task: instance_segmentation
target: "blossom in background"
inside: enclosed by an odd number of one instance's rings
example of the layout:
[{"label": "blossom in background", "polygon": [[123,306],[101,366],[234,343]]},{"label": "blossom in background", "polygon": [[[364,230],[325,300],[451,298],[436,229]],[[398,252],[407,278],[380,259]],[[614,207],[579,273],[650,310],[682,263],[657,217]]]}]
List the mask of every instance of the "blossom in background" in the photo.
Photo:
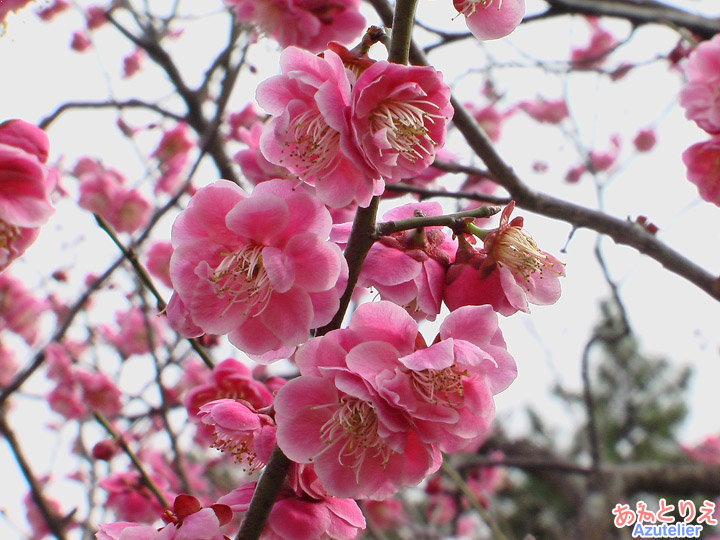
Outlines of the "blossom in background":
[{"label": "blossom in background", "polygon": [[571,62],[574,68],[579,69],[589,69],[601,66],[605,61],[608,55],[618,46],[618,42],[611,32],[600,26],[599,21],[597,17],[585,17],[590,27],[590,41],[583,47],[576,47],[571,50]]},{"label": "blossom in background", "polygon": [[113,345],[124,358],[128,358],[133,355],[140,355],[148,353],[163,341],[162,335],[164,320],[153,313],[145,313],[138,307],[133,307],[126,311],[118,311],[115,315],[118,330],[105,323],[100,328],[102,333],[109,343]]},{"label": "blossom in background", "polygon": [[644,128],[638,132],[633,140],[633,144],[638,152],[649,152],[654,148],[657,142],[657,136],[655,130],[652,128]]},{"label": "blossom in background", "polygon": [[168,287],[172,289],[172,283],[169,272],[170,262],[173,250],[171,241],[157,241],[152,243],[146,254],[146,266],[150,274]]},{"label": "blossom in background", "polygon": [[499,142],[502,132],[502,125],[506,119],[514,114],[515,110],[512,108],[503,112],[499,110],[495,103],[491,103],[484,106],[479,106],[471,102],[466,102],[464,105],[492,142]]},{"label": "blossom in background", "polygon": [[680,92],[679,99],[681,106],[685,108],[685,115],[687,119],[695,121],[700,128],[711,134],[720,134],[720,36],[716,36],[710,40],[701,42],[690,54],[684,65],[685,74],[688,80]]},{"label": "blossom in background", "polygon": [[595,172],[607,171],[609,169],[615,164],[620,153],[621,145],[621,139],[619,134],[612,134],[610,137],[610,148],[604,151],[592,150],[589,155],[591,170]]},{"label": "blossom in background", "polygon": [[361,0],[334,0],[330,3],[326,0],[225,0],[226,4],[235,10],[239,21],[255,25],[269,37],[277,41],[283,49],[294,45],[316,54],[324,49],[330,41],[335,41],[347,44],[359,37],[366,27],[365,19],[359,10]]},{"label": "blossom in background", "polygon": [[84,30],[73,32],[70,47],[71,49],[77,52],[85,52],[91,47],[92,43],[86,31]]},{"label": "blossom in background", "polygon": [[543,123],[558,124],[563,120],[569,116],[567,105],[565,99],[561,98],[550,100],[540,98],[532,101],[523,101],[518,103],[518,107],[535,120]]},{"label": "blossom in background", "polygon": [[195,146],[190,137],[188,125],[183,122],[179,122],[174,128],[164,132],[158,146],[151,155],[159,160],[159,168],[162,175],[155,187],[155,193],[163,192],[173,194],[181,178],[181,174],[189,158],[189,153]]},{"label": "blossom in background", "polygon": [[289,356],[297,345],[307,340],[310,330],[328,324],[339,305],[339,296],[345,285],[347,265],[338,246],[326,241],[332,224],[329,213],[319,200],[306,192],[294,189],[291,182],[277,180],[260,183],[249,196],[232,182],[222,180],[199,190],[175,222],[172,233],[173,249],[170,272],[176,295],[182,302],[182,309],[169,312],[171,324],[177,329],[187,329],[189,321],[203,332],[228,335],[231,343],[255,358],[268,361]]},{"label": "blossom in background", "polygon": [[152,211],[152,207],[145,197],[136,189],[131,189],[126,186],[126,179],[120,172],[114,169],[107,169],[97,161],[89,158],[81,158],[73,169],[73,173],[80,181],[80,197],[77,203],[80,207],[97,214],[103,218],[118,232],[124,232],[133,233],[143,226],[149,221]]},{"label": "blossom in background", "polygon": [[125,79],[130,78],[140,71],[145,55],[144,49],[136,48],[134,52],[123,58],[123,74],[122,78]]},{"label": "blossom in background", "polygon": [[503,211],[498,228],[487,234],[483,249],[477,250],[461,237],[456,258],[448,270],[445,283],[444,300],[449,309],[454,310],[462,306],[490,304],[498,313],[508,316],[518,311],[529,312],[528,302],[538,305],[548,305],[557,301],[561,293],[561,286],[558,278],[565,275],[564,264],[550,254],[539,249],[536,243],[523,229],[523,217],[516,217],[511,222],[509,218],[515,206],[512,201]]},{"label": "blossom in background", "polygon": [[37,16],[43,21],[48,22],[52,20],[59,14],[69,9],[71,5],[68,0],[54,0],[54,2],[46,7],[40,9],[36,11]]},{"label": "blossom in background", "polygon": [[461,14],[465,16],[468,28],[477,39],[482,40],[498,39],[509,35],[521,22],[526,12],[525,0],[453,0],[454,7]]},{"label": "blossom in background", "polygon": [[[164,510],[164,506],[157,500],[155,495],[147,486],[138,471],[116,472],[101,480],[98,485],[108,492],[106,506],[113,511],[118,520],[145,523],[154,523]],[[165,485],[161,478],[153,475],[152,479],[161,490]]]},{"label": "blossom in background", "polygon": [[47,301],[36,298],[18,278],[2,273],[0,277],[0,331],[7,329],[22,337],[29,346],[35,345],[40,335],[39,320],[43,312],[48,309]]},{"label": "blossom in background", "polygon": [[709,140],[693,144],[683,152],[682,159],[687,168],[687,177],[697,188],[702,199],[720,206],[720,135],[716,135]]}]

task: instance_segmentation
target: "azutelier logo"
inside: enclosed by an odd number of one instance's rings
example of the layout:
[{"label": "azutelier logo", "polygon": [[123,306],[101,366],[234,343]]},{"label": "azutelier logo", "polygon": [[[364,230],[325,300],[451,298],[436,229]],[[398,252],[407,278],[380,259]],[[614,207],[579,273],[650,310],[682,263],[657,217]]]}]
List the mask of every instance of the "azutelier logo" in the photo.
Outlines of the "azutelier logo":
[{"label": "azutelier logo", "polygon": [[632,538],[699,538],[704,525],[713,526],[718,525],[718,520],[713,517],[715,510],[715,503],[707,500],[698,509],[692,500],[679,500],[677,506],[677,511],[680,516],[680,521],[676,523],[676,519],[672,514],[676,509],[676,505],[667,504],[667,500],[663,498],[658,501],[659,510],[655,511],[649,510],[647,504],[643,501],[637,502],[633,511],[628,504],[618,503],[612,511],[614,517],[614,525],[618,528],[633,527]]}]

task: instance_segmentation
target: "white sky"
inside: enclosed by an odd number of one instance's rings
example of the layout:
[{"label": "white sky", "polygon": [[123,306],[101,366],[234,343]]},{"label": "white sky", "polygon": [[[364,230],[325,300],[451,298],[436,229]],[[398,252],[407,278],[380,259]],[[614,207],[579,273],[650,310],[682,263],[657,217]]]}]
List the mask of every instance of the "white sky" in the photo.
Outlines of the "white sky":
[{"label": "white sky", "polygon": [[[630,143],[637,129],[657,124],[659,145],[653,153],[634,158],[605,193],[606,211],[619,217],[645,215],[660,227],[659,237],[706,268],[717,271],[720,267],[717,239],[720,208],[699,200],[696,188],[687,181],[679,154],[688,146],[707,137],[684,118],[681,110],[673,104],[681,79],[669,74],[663,62],[637,70],[615,85],[591,76],[575,76],[565,84],[584,143],[606,148],[610,133],[623,132],[623,160],[630,155]],[[39,23],[30,8],[9,17],[5,35],[0,40],[0,121],[17,116],[36,123],[64,101],[81,99],[100,100],[113,96],[121,100],[151,87],[157,96],[170,90],[163,78],[150,70],[128,81],[121,81],[119,60],[133,49],[109,27],[95,33],[95,51],[80,55],[67,49],[71,33],[84,24],[78,12],[65,14],[53,24]],[[720,338],[720,305],[692,285],[662,269],[658,264],[608,240],[603,243],[613,278],[619,282],[632,322],[647,352],[666,356],[697,369],[689,399],[692,414],[681,435],[687,442],[697,442],[706,434],[720,432],[720,420],[717,416]],[[522,433],[524,405],[533,405],[559,426],[580,421],[547,396],[547,388],[557,382],[580,388],[579,356],[599,315],[598,300],[608,295],[592,252],[594,233],[579,230],[561,258],[567,263],[568,276],[563,283],[563,298],[554,306],[533,308],[532,317],[520,314],[500,321],[511,353],[516,357],[520,372],[517,382],[497,398],[499,415],[511,417],[514,431]],[[596,193],[588,176],[572,187],[562,181],[565,171],[578,157],[555,129],[531,124],[519,116],[507,122],[498,150],[535,188],[593,207]],[[11,270],[36,286],[42,274],[59,265],[78,270],[75,285],[90,271],[101,272],[116,256],[116,251],[87,214],[79,214],[65,201],[35,247]],[[111,111],[66,114],[49,129],[52,157],[71,167],[80,155],[101,156],[106,165],[120,168],[132,183],[141,182],[144,172],[132,149],[111,128],[117,115]],[[517,51],[559,60],[567,58],[571,43],[582,44],[586,34],[585,22],[561,20],[522,27],[508,40],[487,45],[495,58],[522,60]],[[191,85],[198,81],[212,54],[223,44],[226,32],[222,17],[214,17],[173,44],[171,54],[179,60]],[[43,405],[26,399],[10,416],[39,470],[61,461],[58,450],[67,440],[48,443]],[[469,40],[459,49],[430,56],[449,82],[463,75],[455,90],[464,100],[477,99],[480,77],[466,72],[483,55],[479,46]],[[507,104],[539,94],[550,98],[562,95],[563,84],[555,75],[532,71],[500,70],[497,79],[499,88],[507,93]],[[253,97],[256,84],[277,71],[274,43],[262,42],[254,46],[252,58],[259,73],[242,77],[230,110],[238,110]],[[0,444],[0,479],[14,488],[0,490],[0,505],[23,530],[25,526],[18,503],[27,488],[5,446]],[[622,53],[641,60],[658,51],[669,51],[677,38],[671,30],[656,27],[640,29],[632,46]],[[568,239],[569,226],[528,214],[525,223],[542,248],[557,255]],[[422,0],[419,9],[419,19],[456,32],[467,30],[461,19],[455,20],[450,0]],[[718,0],[689,0],[675,4],[720,16]],[[544,158],[552,167],[543,177],[531,174],[531,163]],[[81,494],[66,484],[53,495],[67,501]],[[0,518],[0,539],[22,538]],[[602,23],[622,37],[627,33],[627,24],[609,21]],[[200,173],[201,182],[214,180],[216,173],[209,165]],[[528,0],[528,12],[538,11],[543,2]],[[158,132],[140,139],[142,144],[153,145]],[[158,236],[169,234],[169,220],[158,229]],[[42,387],[42,378],[34,378],[32,391]],[[64,182],[72,190],[72,179]]]}]

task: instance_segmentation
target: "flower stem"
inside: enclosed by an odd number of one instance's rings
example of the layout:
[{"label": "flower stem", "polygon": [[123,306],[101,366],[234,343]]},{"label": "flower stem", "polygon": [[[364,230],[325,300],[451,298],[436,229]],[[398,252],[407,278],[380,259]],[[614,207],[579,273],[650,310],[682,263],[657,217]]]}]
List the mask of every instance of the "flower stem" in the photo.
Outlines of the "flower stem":
[{"label": "flower stem", "polygon": [[[502,208],[494,206],[483,206],[472,210],[451,214],[439,216],[435,216],[415,217],[402,220],[381,223],[376,226],[376,234],[378,238],[406,230],[431,226],[446,226],[454,229],[458,226],[458,222],[462,221],[463,228],[476,235],[480,236],[484,231],[475,226],[471,223],[465,223],[469,219],[489,217],[499,212]],[[474,230],[469,230],[469,226],[475,228],[479,233]]]},{"label": "flower stem", "polygon": [[390,62],[407,65],[409,60],[409,54],[414,17],[417,3],[417,0],[397,0],[393,20],[390,50],[388,59]]}]

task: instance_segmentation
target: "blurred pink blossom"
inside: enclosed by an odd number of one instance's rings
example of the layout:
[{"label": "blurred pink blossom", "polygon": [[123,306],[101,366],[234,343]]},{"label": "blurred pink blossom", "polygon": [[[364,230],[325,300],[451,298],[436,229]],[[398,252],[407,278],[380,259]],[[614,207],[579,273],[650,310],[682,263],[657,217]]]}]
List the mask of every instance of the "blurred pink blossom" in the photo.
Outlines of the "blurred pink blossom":
[{"label": "blurred pink blossom", "polygon": [[359,37],[366,27],[365,17],[359,12],[360,0],[335,0],[331,2],[324,0],[225,0],[227,5],[235,9],[239,21],[255,25],[269,37],[276,40],[282,48],[296,46],[314,53],[321,52],[331,40],[347,44]]}]

